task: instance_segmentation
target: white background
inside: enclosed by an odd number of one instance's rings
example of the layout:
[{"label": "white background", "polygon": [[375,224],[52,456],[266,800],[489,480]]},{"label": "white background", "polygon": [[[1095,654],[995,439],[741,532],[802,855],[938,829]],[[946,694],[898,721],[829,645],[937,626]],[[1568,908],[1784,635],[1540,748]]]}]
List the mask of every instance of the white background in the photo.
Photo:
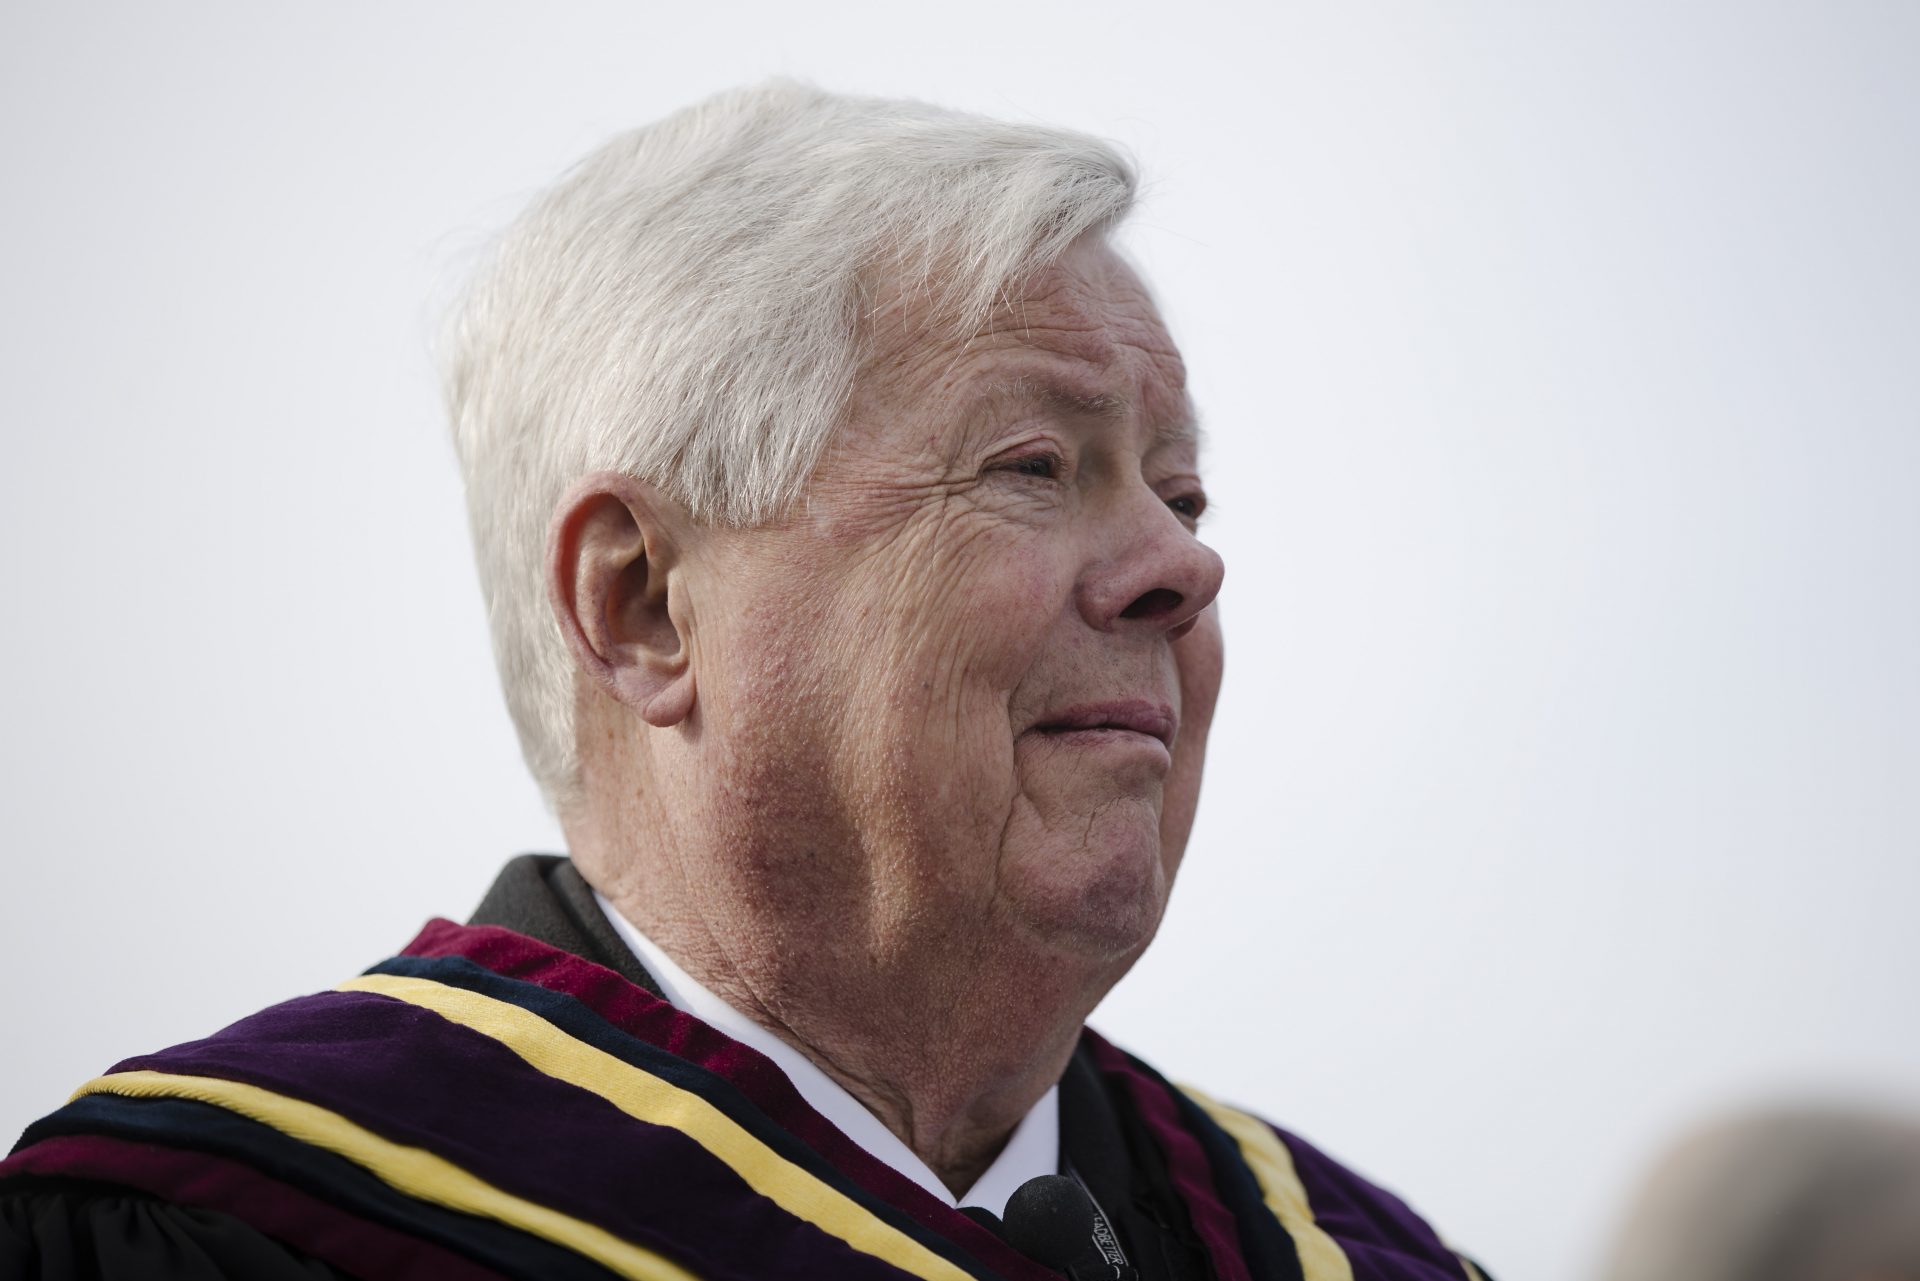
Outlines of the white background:
[{"label": "white background", "polygon": [[1212,432],[1213,539],[1228,561],[1229,674],[1201,819],[1164,936],[1095,1022],[1167,1071],[1266,1112],[1399,1190],[1506,1281],[1589,1278],[1627,1188],[1675,1130],[1737,1103],[1803,1092],[1920,1103],[1920,872],[1920,87],[1920,8],[1902,1],[1084,5],[516,5],[459,3],[31,5],[0,9],[0,423],[0,829],[7,847],[0,915],[0,1138],[124,1055],[199,1035],[276,998],[329,985],[399,947],[428,914],[465,915],[506,855],[557,845],[499,702],[427,345],[439,307],[487,237],[564,166],[614,132],[769,72],[1089,129],[1131,146],[1150,182],[1130,243],[1160,291]]}]

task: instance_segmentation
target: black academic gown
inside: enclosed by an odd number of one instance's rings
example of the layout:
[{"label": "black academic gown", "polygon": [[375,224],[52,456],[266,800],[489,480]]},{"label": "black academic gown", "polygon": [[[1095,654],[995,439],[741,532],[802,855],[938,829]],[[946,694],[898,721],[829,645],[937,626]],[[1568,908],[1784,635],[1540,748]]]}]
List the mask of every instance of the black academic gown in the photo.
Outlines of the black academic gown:
[{"label": "black academic gown", "polygon": [[[0,1198],[0,1281],[107,1281],[326,1281],[346,1275],[226,1215],[180,1206],[114,1186],[42,1179],[13,1187]],[[1151,1137],[1108,1094],[1083,1045],[1061,1080],[1062,1154],[1109,1217],[1144,1281],[1201,1281],[1210,1275],[1206,1257]],[[509,928],[616,972],[658,997],[659,987],[616,933],[569,861],[557,856],[528,854],[509,863],[475,912],[471,924]]]}]

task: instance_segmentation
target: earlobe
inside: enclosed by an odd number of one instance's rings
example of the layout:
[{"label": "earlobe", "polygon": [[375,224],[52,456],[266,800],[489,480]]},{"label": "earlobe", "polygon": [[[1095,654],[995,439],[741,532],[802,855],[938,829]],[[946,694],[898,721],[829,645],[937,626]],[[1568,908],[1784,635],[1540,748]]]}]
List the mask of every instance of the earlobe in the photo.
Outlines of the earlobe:
[{"label": "earlobe", "polygon": [[618,473],[602,472],[581,479],[558,504],[548,533],[547,570],[550,604],[576,663],[600,690],[655,727],[668,728],[685,720],[693,711],[695,688],[687,630],[690,622],[681,541],[691,531],[680,508],[649,485]]},{"label": "earlobe", "polygon": [[640,709],[641,718],[656,728],[669,728],[682,722],[690,716],[695,702],[695,683],[690,664],[685,664],[681,674],[673,679],[663,688],[658,688]]}]

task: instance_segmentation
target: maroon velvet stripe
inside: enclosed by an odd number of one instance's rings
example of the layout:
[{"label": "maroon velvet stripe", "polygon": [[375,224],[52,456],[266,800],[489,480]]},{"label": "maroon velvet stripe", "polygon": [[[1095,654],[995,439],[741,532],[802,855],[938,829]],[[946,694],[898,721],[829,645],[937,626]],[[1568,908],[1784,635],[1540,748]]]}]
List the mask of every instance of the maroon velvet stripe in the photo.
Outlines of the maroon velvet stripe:
[{"label": "maroon velvet stripe", "polygon": [[1432,1278],[1465,1279],[1466,1273],[1456,1254],[1445,1245],[1431,1227],[1398,1197],[1347,1169],[1304,1140],[1277,1127],[1269,1126],[1288,1148],[1317,1223],[1337,1241],[1355,1265],[1356,1276],[1428,1281]]},{"label": "maroon velvet stripe", "polygon": [[794,1276],[845,1279],[894,1277],[898,1271],[753,1191],[733,1169],[683,1131],[635,1119],[598,1095],[540,1072],[502,1043],[423,1008],[382,995],[350,991],[304,996],[257,1013],[206,1039],[123,1062],[115,1071],[144,1069],[246,1082],[327,1108],[392,1141],[425,1148],[497,1188],[598,1225],[619,1237],[667,1255],[704,1277]]},{"label": "maroon velvet stripe", "polygon": [[206,1153],[193,1153],[101,1136],[73,1136],[48,1138],[8,1160],[8,1173],[87,1179],[135,1188],[178,1204],[228,1214],[304,1253],[358,1276],[428,1281],[504,1281],[503,1275],[432,1243],[359,1218],[240,1163]]},{"label": "maroon velvet stripe", "polygon": [[418,957],[462,956],[496,974],[573,997],[621,1030],[728,1081],[774,1123],[806,1143],[862,1190],[892,1205],[958,1245],[1009,1281],[1057,1281],[1057,1275],[1019,1254],[999,1238],[861,1148],[805,1102],[782,1070],[771,1060],[627,981],[615,972],[521,934],[495,926],[464,926],[436,917],[401,954]]},{"label": "maroon velvet stripe", "polygon": [[1180,1124],[1178,1107],[1164,1084],[1140,1068],[1132,1059],[1089,1029],[1084,1034],[1097,1066],[1122,1085],[1165,1158],[1170,1180],[1185,1202],[1195,1230],[1212,1259],[1215,1273],[1222,1281],[1252,1281],[1238,1247],[1238,1224],[1215,1188],[1207,1158],[1198,1141]]}]

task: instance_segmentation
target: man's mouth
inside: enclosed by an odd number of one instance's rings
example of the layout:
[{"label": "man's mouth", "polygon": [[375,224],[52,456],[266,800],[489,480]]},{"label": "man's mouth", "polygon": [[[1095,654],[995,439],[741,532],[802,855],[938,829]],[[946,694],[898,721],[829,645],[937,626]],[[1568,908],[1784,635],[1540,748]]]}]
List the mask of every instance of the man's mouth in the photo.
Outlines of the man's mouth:
[{"label": "man's mouth", "polygon": [[1142,699],[1079,704],[1049,712],[1032,727],[1033,731],[1053,736],[1062,736],[1104,731],[1119,732],[1152,737],[1170,750],[1177,730],[1178,718],[1172,707],[1166,703]]}]

